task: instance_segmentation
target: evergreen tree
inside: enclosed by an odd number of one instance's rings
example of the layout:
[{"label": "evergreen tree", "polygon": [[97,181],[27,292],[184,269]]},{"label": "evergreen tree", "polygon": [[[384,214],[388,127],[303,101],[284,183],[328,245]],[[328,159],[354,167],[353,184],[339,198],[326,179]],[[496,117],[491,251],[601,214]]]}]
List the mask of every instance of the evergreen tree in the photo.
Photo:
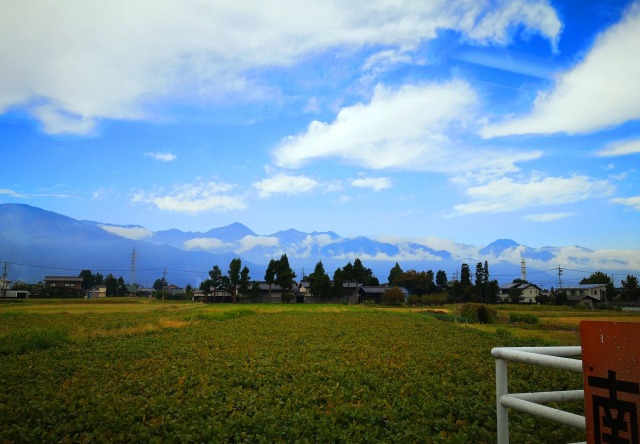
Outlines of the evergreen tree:
[{"label": "evergreen tree", "polygon": [[293,286],[296,275],[291,268],[286,254],[283,254],[277,262],[276,279],[276,284],[280,286],[282,290],[283,297],[292,291]]},{"label": "evergreen tree", "polygon": [[90,270],[86,269],[80,272],[79,277],[82,277],[83,279],[81,286],[82,290],[86,290],[90,289],[96,285],[95,281],[95,277]]},{"label": "evergreen tree", "polygon": [[236,304],[237,288],[240,282],[241,266],[241,259],[237,258],[232,259],[229,265],[228,275],[229,281],[229,288],[232,294],[232,302]]},{"label": "evergreen tree", "polygon": [[465,263],[463,263],[461,267],[460,282],[463,287],[469,287],[473,284],[471,284],[471,279],[469,265]]},{"label": "evergreen tree", "polygon": [[269,287],[269,302],[271,302],[271,295],[272,285],[276,282],[275,278],[278,266],[278,261],[271,259],[266,270],[264,278]]},{"label": "evergreen tree", "polygon": [[439,291],[444,291],[447,287],[448,281],[446,273],[442,270],[438,270],[436,274],[435,281],[436,286]]},{"label": "evergreen tree", "polygon": [[333,278],[333,286],[332,288],[333,296],[338,299],[344,296],[345,292],[344,287],[344,276],[342,268],[337,268],[334,273]]},{"label": "evergreen tree", "polygon": [[309,276],[310,282],[310,290],[312,295],[319,298],[324,299],[329,299],[331,296],[331,289],[330,280],[324,269],[323,265],[320,260],[316,265],[313,273]]},{"label": "evergreen tree", "polygon": [[214,264],[213,269],[209,271],[209,275],[211,280],[211,284],[214,288],[218,288],[222,286],[223,284],[223,277],[222,272],[219,266]]},{"label": "evergreen tree", "polygon": [[105,280],[106,292],[106,296],[117,296],[118,290],[118,281],[113,274],[108,274]]},{"label": "evergreen tree", "polygon": [[249,277],[250,271],[246,265],[242,269],[241,273],[240,278],[239,290],[242,295],[246,296],[249,290]]},{"label": "evergreen tree", "polygon": [[388,278],[388,282],[389,286],[393,286],[397,285],[398,278],[402,275],[403,271],[402,269],[396,261],[395,265],[390,271]]},{"label": "evergreen tree", "polygon": [[622,288],[621,292],[621,296],[624,301],[640,301],[640,287],[639,282],[637,277],[633,275],[627,275],[626,280],[621,281]]}]

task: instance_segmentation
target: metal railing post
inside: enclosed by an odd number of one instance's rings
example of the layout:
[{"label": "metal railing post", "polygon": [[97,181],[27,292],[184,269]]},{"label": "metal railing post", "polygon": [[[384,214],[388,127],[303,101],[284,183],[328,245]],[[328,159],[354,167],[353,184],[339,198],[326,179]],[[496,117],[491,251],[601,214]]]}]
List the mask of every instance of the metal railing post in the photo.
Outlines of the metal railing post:
[{"label": "metal railing post", "polygon": [[509,444],[509,439],[508,408],[502,405],[501,400],[502,396],[507,395],[508,391],[507,360],[497,358],[495,361],[496,377],[496,401],[497,423],[497,444]]},{"label": "metal railing post", "polygon": [[580,429],[585,430],[586,426],[585,417],[541,404],[549,402],[574,401],[584,399],[584,390],[570,390],[550,392],[509,393],[508,384],[507,363],[511,361],[574,372],[582,373],[582,362],[578,359],[568,359],[569,356],[576,356],[581,354],[581,346],[566,346],[562,347],[499,347],[492,349],[491,354],[495,358],[496,372],[496,406],[497,444],[509,444],[508,408],[510,408],[539,417],[545,418]]}]

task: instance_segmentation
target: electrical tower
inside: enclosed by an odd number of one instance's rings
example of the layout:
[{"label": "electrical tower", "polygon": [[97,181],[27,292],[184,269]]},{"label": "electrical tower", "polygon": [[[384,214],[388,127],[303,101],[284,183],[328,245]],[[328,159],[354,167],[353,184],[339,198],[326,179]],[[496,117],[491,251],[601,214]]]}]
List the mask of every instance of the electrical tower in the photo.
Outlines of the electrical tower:
[{"label": "electrical tower", "polygon": [[562,280],[561,278],[563,270],[559,265],[558,267],[558,287],[561,288],[562,288]]},{"label": "electrical tower", "polygon": [[522,258],[521,263],[521,270],[522,280],[526,282],[526,265],[525,260],[526,259]]}]

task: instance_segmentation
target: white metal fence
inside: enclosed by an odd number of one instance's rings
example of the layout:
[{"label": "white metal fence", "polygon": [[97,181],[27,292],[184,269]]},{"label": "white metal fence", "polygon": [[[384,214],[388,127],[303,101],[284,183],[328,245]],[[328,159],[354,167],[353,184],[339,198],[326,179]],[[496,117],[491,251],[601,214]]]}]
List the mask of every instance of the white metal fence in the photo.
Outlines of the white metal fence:
[{"label": "white metal fence", "polygon": [[569,371],[582,374],[582,361],[578,359],[573,359],[569,357],[581,355],[581,346],[566,346],[562,347],[499,347],[492,349],[491,354],[496,360],[496,396],[497,418],[497,444],[509,444],[508,408],[510,408],[536,416],[548,419],[584,430],[586,430],[586,417],[543,405],[543,403],[584,400],[584,390],[577,390],[546,392],[520,393],[508,393],[507,361],[512,361]]}]

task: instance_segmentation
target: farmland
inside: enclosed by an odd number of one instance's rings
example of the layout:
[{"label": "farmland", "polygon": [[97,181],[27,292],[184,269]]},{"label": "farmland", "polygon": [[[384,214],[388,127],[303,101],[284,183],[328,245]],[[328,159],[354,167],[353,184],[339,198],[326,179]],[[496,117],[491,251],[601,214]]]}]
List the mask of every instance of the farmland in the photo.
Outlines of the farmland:
[{"label": "farmland", "polygon": [[[541,322],[536,326],[504,324],[507,310],[500,310],[501,326],[479,326],[442,321],[415,309],[387,309],[340,305],[216,305],[126,299],[114,301],[32,301],[0,305],[0,436],[6,442],[222,442],[362,441],[409,442],[495,442],[494,363],[489,351],[496,346],[517,345],[578,344],[575,320],[595,313],[569,310],[536,312]],[[510,420],[512,442],[568,442],[585,439],[579,431],[513,412]],[[551,370],[513,365],[509,367],[512,391],[572,389],[582,386],[579,376]],[[627,320],[640,320],[639,315],[606,311],[606,316],[620,316]],[[569,409],[581,413],[581,405],[568,405]]]}]

